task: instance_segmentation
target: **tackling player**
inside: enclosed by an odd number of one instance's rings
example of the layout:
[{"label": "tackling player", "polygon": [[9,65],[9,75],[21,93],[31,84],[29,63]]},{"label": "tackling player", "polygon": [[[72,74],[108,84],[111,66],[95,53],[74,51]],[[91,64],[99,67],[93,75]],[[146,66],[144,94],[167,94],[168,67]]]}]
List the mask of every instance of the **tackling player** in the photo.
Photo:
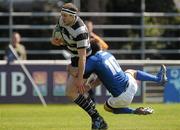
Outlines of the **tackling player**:
[{"label": "tackling player", "polygon": [[[144,114],[144,115],[153,113],[153,109],[149,108],[142,108],[142,107],[135,109],[136,110],[127,107],[132,101],[137,91],[138,86],[136,80],[145,81],[153,81],[162,85],[167,82],[166,70],[166,66],[162,65],[160,70],[156,76],[150,74],[139,70],[130,70],[130,69],[123,72],[121,68],[113,55],[107,52],[101,51],[99,51],[100,49],[98,45],[92,43],[91,46],[92,46],[93,54],[90,58],[87,59],[85,73],[87,77],[92,73],[97,73],[98,77],[103,84],[106,88],[111,94],[112,95],[106,102],[104,106],[105,110],[117,114],[125,113]],[[99,81],[96,81],[91,83],[92,86],[96,86],[98,82]]]},{"label": "tackling player", "polygon": [[[156,76],[150,74],[139,70],[126,70],[124,73],[122,70],[114,56],[108,52],[100,51],[99,52],[100,48],[97,43],[91,43],[91,46],[93,51],[92,53],[93,55],[88,58],[86,63],[85,76],[87,78],[88,78],[90,74],[94,73],[97,74],[97,75],[100,80],[92,81],[86,83],[86,86],[90,88],[99,85],[100,81],[101,81],[106,88],[111,94],[111,96],[106,102],[104,105],[105,110],[116,114],[123,114],[127,113],[132,114],[141,114],[145,115],[153,113],[153,109],[140,107],[134,110],[135,109],[128,108],[128,106],[132,101],[137,91],[138,86],[136,80],[145,81],[153,81],[157,83],[159,83],[163,85],[167,81],[166,70],[166,66],[162,65],[160,70]],[[75,73],[71,73],[74,75],[75,77]]]}]

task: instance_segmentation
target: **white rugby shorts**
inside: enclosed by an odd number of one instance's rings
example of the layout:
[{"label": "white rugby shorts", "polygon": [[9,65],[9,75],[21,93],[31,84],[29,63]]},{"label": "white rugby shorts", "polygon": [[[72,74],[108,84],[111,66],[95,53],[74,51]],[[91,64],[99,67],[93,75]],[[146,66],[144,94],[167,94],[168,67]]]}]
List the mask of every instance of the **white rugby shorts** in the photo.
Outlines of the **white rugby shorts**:
[{"label": "white rugby shorts", "polygon": [[129,84],[125,92],[124,92],[117,97],[115,97],[111,96],[108,100],[109,101],[107,101],[109,105],[113,108],[127,107],[130,103],[131,104],[132,101],[137,91],[138,86],[136,81],[133,76],[129,73],[126,73],[127,77],[128,75],[129,80]]}]

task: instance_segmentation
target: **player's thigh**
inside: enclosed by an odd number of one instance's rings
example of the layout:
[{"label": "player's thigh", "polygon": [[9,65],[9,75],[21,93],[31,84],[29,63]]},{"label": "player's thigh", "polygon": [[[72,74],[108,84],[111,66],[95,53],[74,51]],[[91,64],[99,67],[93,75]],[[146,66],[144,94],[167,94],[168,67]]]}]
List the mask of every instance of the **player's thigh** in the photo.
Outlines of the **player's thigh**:
[{"label": "player's thigh", "polygon": [[66,89],[66,95],[71,98],[76,98],[77,94],[78,96],[78,91],[76,86],[75,79],[74,77],[70,75],[68,79],[67,78]]}]

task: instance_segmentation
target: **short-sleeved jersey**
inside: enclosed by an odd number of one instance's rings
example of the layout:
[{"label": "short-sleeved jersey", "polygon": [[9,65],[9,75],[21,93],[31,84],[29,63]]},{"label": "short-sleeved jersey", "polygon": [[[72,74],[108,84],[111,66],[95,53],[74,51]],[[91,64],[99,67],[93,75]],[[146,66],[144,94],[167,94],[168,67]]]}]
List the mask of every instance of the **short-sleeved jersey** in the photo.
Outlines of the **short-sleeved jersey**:
[{"label": "short-sleeved jersey", "polygon": [[109,92],[115,97],[119,96],[121,93],[125,91],[128,85],[128,79],[127,75],[123,72],[120,66],[117,62],[117,61],[113,55],[107,52],[100,51],[93,55],[91,56],[87,59],[86,64],[85,74],[86,76],[92,74],[90,73],[95,73],[99,76],[98,77]]},{"label": "short-sleeved jersey", "polygon": [[86,48],[87,55],[88,57],[91,53],[91,49],[90,45],[89,36],[87,28],[84,23],[80,18],[81,17],[76,16],[76,18],[75,22],[72,26],[68,26],[64,25],[64,24],[61,17],[60,17],[56,26],[55,29],[60,31],[62,37],[68,50],[71,54],[72,57],[78,57],[78,52],[77,50],[81,48]]}]

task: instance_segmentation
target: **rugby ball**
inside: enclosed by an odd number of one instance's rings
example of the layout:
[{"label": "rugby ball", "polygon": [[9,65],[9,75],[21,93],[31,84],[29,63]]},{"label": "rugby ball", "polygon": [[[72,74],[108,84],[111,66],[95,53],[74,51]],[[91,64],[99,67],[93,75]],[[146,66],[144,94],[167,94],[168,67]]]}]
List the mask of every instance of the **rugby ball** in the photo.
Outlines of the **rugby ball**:
[{"label": "rugby ball", "polygon": [[55,27],[53,31],[53,36],[52,37],[56,39],[62,39],[62,35],[59,28],[57,27]]},{"label": "rugby ball", "polygon": [[57,26],[53,31],[52,40],[52,44],[57,45],[63,45],[63,40],[62,35],[59,28]]}]

